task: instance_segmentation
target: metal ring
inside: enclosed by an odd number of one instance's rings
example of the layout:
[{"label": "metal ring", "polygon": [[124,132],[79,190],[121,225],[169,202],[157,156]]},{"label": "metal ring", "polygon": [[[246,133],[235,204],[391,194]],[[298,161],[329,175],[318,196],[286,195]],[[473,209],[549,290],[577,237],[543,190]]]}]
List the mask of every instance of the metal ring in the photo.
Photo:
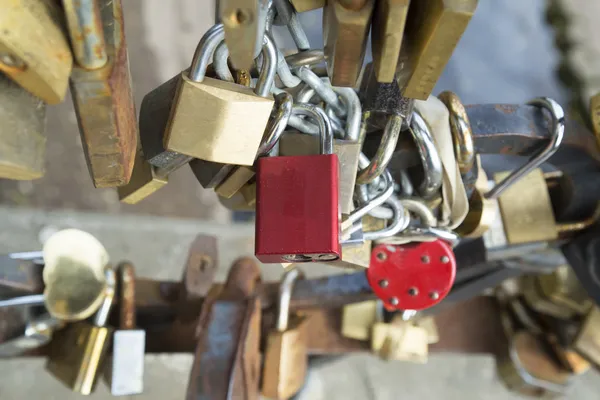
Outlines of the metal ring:
[{"label": "metal ring", "polygon": [[325,59],[323,50],[308,50],[286,56],[285,59],[288,64],[291,68],[296,68],[302,66],[310,66],[317,65],[323,63]]},{"label": "metal ring", "polygon": [[474,140],[468,116],[466,110],[459,97],[454,93],[446,90],[437,96],[446,106],[450,113],[450,126],[452,134],[452,138],[456,160],[458,164],[461,175],[468,173],[473,167],[475,160]]},{"label": "metal ring", "polygon": [[333,134],[330,120],[322,109],[313,105],[304,103],[293,104],[293,114],[300,115],[304,115],[312,118],[318,123],[320,134],[320,150],[321,154],[333,154]]},{"label": "metal ring", "polygon": [[496,199],[507,189],[526,175],[537,168],[551,157],[559,148],[564,138],[565,120],[565,116],[563,108],[555,100],[545,97],[540,97],[532,100],[526,104],[537,106],[546,109],[551,113],[552,119],[552,136],[550,141],[546,147],[530,158],[530,160],[519,168],[515,170],[508,176],[483,196],[488,199]]}]

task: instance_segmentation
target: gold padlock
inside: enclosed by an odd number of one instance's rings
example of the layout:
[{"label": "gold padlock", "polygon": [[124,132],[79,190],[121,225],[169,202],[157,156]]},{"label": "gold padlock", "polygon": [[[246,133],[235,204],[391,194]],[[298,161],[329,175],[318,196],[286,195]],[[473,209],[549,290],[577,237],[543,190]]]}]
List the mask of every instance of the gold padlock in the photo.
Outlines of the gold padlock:
[{"label": "gold padlock", "polygon": [[378,82],[389,83],[393,82],[395,75],[401,48],[405,25],[409,8],[410,0],[377,0],[373,16],[371,39],[374,69]]},{"label": "gold padlock", "polygon": [[264,359],[262,392],[263,396],[278,399],[286,399],[298,392],[304,383],[307,367],[307,349],[306,334],[303,326],[304,318],[296,316],[290,322],[289,307],[294,281],[302,274],[295,268],[286,271],[282,279],[279,296],[279,304],[277,324],[277,330],[268,334]]},{"label": "gold padlock", "polygon": [[[86,56],[79,54],[78,61],[86,64],[74,66],[71,77],[71,91],[85,156],[93,182],[96,187],[115,187],[127,184],[132,174],[137,144],[137,121],[131,85],[131,81],[121,0],[99,0],[90,7],[79,1],[65,0],[67,14],[79,13],[87,18],[96,22],[88,26],[70,25],[71,42],[84,41],[88,49],[94,49]],[[70,15],[69,20],[78,19],[77,15]],[[81,48],[79,52],[86,52]]]},{"label": "gold padlock", "polygon": [[411,4],[408,16],[405,35],[410,43],[409,52],[409,62],[412,72],[403,93],[405,97],[423,100],[427,100],[465,30],[477,6],[478,0],[432,0],[428,1],[415,1]]},{"label": "gold padlock", "polygon": [[89,395],[94,391],[109,345],[113,329],[106,325],[114,297],[116,277],[114,271],[110,268],[106,268],[106,275],[108,283],[103,303],[94,318],[94,323],[90,324],[86,322],[76,322],[69,325],[55,334],[50,345],[48,360],[46,364],[46,369],[61,382],[74,391],[84,395]]},{"label": "gold padlock", "polygon": [[131,178],[128,184],[117,188],[118,195],[121,202],[129,204],[135,204],[149,196],[164,186],[168,183],[168,174],[162,169],[153,166],[144,159],[142,148],[138,148],[133,169]]},{"label": "gold padlock", "polygon": [[[293,100],[292,96],[286,93],[281,93],[275,96],[276,105],[275,114],[270,118],[257,154],[257,158],[267,156],[275,146],[279,140],[286,126],[292,111]],[[230,198],[240,191],[255,175],[255,170],[254,166],[234,166],[233,169],[225,179],[215,187],[215,191],[218,195],[226,198]]]},{"label": "gold padlock", "polygon": [[333,86],[355,87],[363,64],[370,24],[375,2],[374,0],[329,0],[324,8],[323,17],[323,28],[324,52],[327,64],[328,75]]},{"label": "gold padlock", "polygon": [[[199,44],[189,74],[185,71],[181,73],[178,87],[168,120],[158,121],[160,128],[164,127],[164,146],[166,150],[183,154],[204,160],[227,164],[252,165],[275,101],[270,93],[275,75],[277,60],[277,52],[273,41],[266,35],[263,50],[263,66],[261,76],[254,91],[247,87],[233,83],[205,77],[205,72],[212,49],[223,39],[223,25],[215,25],[204,36]],[[202,126],[202,131],[198,132],[198,126]]]},{"label": "gold padlock", "polygon": [[418,363],[427,363],[428,347],[429,339],[427,331],[422,327],[415,325],[409,321],[395,321],[391,323],[378,322],[373,325],[371,340],[371,350],[385,360],[397,360],[408,361]]},{"label": "gold padlock", "polygon": [[62,26],[61,11],[53,1],[43,0],[2,0],[0,6],[0,71],[7,75],[28,91],[49,104],[56,104],[61,102],[65,96],[73,61],[70,46]]},{"label": "gold padlock", "polygon": [[290,0],[296,12],[303,12],[310,11],[316,9],[325,7],[326,2],[325,0]]},{"label": "gold padlock", "polygon": [[345,305],[342,310],[342,323],[341,332],[342,336],[352,339],[361,340],[369,340],[371,336],[371,331],[373,326],[378,320],[378,309],[377,300],[370,300],[367,301]]},{"label": "gold padlock", "polygon": [[5,179],[24,180],[40,179],[45,173],[45,153],[46,149],[45,124],[46,106],[42,100],[31,94],[0,72],[0,119],[2,123],[0,129],[0,177]]},{"label": "gold padlock", "polygon": [[225,207],[233,211],[250,211],[250,212],[255,210],[256,196],[256,182],[251,180],[251,182],[249,182],[242,187],[238,193],[234,194],[231,198],[227,198],[220,196],[217,196],[221,204]]},{"label": "gold padlock", "polygon": [[[354,270],[363,270],[370,267],[372,244],[372,240],[363,240],[363,242],[359,244],[345,245],[342,248],[342,253],[340,259],[330,262],[330,264],[341,268],[344,268]],[[374,232],[386,228],[387,220],[377,218],[367,215],[362,218],[362,232]]]},{"label": "gold padlock", "polygon": [[573,344],[573,347],[577,352],[597,366],[600,365],[600,310],[597,306],[593,306],[583,322],[579,332]]}]

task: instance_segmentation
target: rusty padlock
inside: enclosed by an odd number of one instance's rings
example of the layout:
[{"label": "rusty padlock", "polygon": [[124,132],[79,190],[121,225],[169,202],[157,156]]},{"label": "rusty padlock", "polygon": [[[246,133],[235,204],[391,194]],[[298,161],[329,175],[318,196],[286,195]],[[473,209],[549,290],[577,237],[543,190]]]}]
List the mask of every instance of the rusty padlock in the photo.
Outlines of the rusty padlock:
[{"label": "rusty padlock", "polygon": [[279,299],[277,325],[277,329],[268,335],[264,359],[262,393],[266,397],[277,399],[287,399],[293,396],[304,384],[307,368],[307,348],[306,333],[303,326],[304,318],[300,316],[290,316],[289,306],[294,283],[302,273],[296,268],[285,271],[279,291]]},{"label": "rusty padlock", "polygon": [[339,163],[337,155],[333,154],[333,140],[331,126],[324,110],[308,104],[296,104],[293,112],[309,116],[317,121],[321,132],[321,154],[319,155],[262,158],[258,160],[256,182],[256,233],[255,254],[260,261],[267,263],[323,261],[331,261],[339,258],[341,251],[339,236]]},{"label": "rusty padlock", "polygon": [[96,2],[64,0],[67,21],[78,21],[69,24],[70,35],[77,61],[71,76],[71,91],[86,160],[95,187],[115,187],[127,184],[131,177],[137,144],[137,128],[135,107],[133,98],[121,0],[100,0]]}]

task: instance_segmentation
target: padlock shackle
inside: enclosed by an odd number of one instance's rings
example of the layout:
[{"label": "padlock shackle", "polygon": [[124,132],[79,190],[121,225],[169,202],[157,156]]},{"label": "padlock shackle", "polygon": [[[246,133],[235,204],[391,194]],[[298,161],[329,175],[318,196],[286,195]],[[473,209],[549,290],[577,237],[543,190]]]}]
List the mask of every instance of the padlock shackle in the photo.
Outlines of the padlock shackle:
[{"label": "padlock shackle", "polygon": [[[394,153],[404,119],[403,117],[396,115],[391,115],[388,118],[380,144],[373,158],[367,166],[361,168],[357,176],[356,183],[359,184],[365,184],[373,182],[374,180],[384,172]],[[364,120],[368,119],[368,113],[362,117]],[[361,125],[365,125],[361,121]]]},{"label": "padlock shackle", "polygon": [[275,95],[276,111],[275,115],[271,117],[267,126],[267,133],[265,139],[259,148],[257,153],[257,157],[267,156],[279,140],[286,128],[293,109],[293,97],[288,93],[284,92]]},{"label": "padlock shackle", "polygon": [[300,269],[294,267],[285,272],[282,278],[278,294],[279,298],[278,307],[278,312],[276,326],[277,331],[283,332],[288,329],[290,305],[294,284],[296,280],[303,277],[304,275]]},{"label": "padlock shackle", "polygon": [[416,144],[424,172],[424,178],[418,189],[420,195],[427,199],[435,196],[439,191],[442,185],[443,177],[443,169],[442,162],[431,133],[429,126],[418,111],[414,110],[412,114],[412,119],[409,130]]},{"label": "padlock shackle", "polygon": [[409,211],[418,215],[423,225],[429,227],[436,227],[438,222],[436,217],[431,209],[427,205],[424,201],[416,198],[404,198],[400,200],[403,206]]},{"label": "padlock shackle", "polygon": [[384,238],[393,236],[406,229],[410,222],[410,215],[407,209],[405,209],[401,201],[396,198],[396,196],[392,195],[385,202],[391,209],[393,213],[392,223],[380,230],[369,232],[364,232],[364,240],[378,240]]},{"label": "padlock shackle", "polygon": [[96,313],[93,322],[95,326],[101,327],[105,326],[108,320],[113,303],[115,295],[116,289],[116,274],[113,268],[108,265],[105,269],[106,284],[104,292],[104,298],[100,307]]},{"label": "padlock shackle", "polygon": [[228,64],[229,50],[226,44],[225,40],[222,40],[217,46],[214,51],[213,56],[213,63],[214,71],[217,77],[221,80],[228,82],[236,82],[229,68]]},{"label": "padlock shackle", "polygon": [[189,72],[189,77],[192,81],[201,82],[204,80],[207,68],[210,63],[213,54],[217,46],[224,40],[225,36],[223,24],[216,24],[209,29],[202,37],[195,50],[192,63]]},{"label": "padlock shackle", "polygon": [[549,111],[552,117],[552,136],[547,146],[529,159],[529,161],[514,171],[508,176],[496,185],[483,196],[487,199],[496,199],[509,187],[537,168],[551,157],[559,148],[564,138],[565,122],[565,115],[564,110],[559,103],[552,99],[545,97],[539,97],[528,102],[527,104],[540,107]]},{"label": "padlock shackle", "polygon": [[305,103],[293,104],[293,114],[307,116],[316,121],[320,132],[320,154],[334,154],[333,147],[333,134],[330,120],[324,111],[319,107]]},{"label": "padlock shackle", "polygon": [[261,71],[254,91],[258,96],[265,97],[270,96],[271,91],[275,78],[277,70],[277,63],[278,57],[277,48],[269,34],[265,34],[263,38],[263,44],[261,52],[262,58],[262,65],[260,71]]}]

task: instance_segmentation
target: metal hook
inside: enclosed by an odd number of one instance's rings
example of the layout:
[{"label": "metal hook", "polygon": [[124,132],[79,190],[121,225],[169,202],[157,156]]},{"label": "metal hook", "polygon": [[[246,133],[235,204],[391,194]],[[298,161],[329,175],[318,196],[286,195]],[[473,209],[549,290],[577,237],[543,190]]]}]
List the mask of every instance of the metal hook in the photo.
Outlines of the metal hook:
[{"label": "metal hook", "polygon": [[549,159],[559,148],[564,138],[565,120],[565,116],[563,108],[555,100],[545,97],[540,97],[532,100],[526,104],[537,106],[546,109],[551,113],[552,119],[552,136],[550,141],[546,147],[538,153],[531,157],[528,162],[513,172],[483,196],[488,199],[496,199],[507,189]]}]

